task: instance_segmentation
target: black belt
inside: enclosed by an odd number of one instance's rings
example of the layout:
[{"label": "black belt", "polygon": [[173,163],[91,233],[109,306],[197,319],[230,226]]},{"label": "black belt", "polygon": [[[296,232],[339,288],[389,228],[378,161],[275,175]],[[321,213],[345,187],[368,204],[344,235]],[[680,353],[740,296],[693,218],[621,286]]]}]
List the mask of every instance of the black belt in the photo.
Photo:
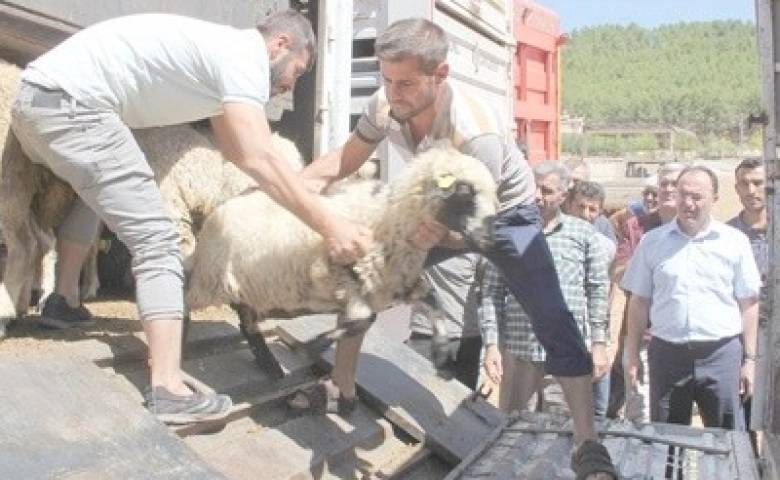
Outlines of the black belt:
[{"label": "black belt", "polygon": [[684,342],[680,343],[672,342],[655,337],[654,339],[673,346],[682,348],[693,349],[709,348],[718,347],[727,343],[741,336],[736,334],[735,336],[731,336],[709,341],[694,341]]}]

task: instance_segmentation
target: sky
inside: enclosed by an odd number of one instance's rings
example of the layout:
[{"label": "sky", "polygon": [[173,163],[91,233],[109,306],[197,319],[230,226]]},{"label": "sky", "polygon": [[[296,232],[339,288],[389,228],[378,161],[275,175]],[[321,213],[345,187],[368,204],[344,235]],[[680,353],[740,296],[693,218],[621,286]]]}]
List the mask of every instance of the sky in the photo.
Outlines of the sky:
[{"label": "sky", "polygon": [[533,2],[557,12],[560,18],[562,31],[570,33],[573,29],[608,24],[628,25],[634,23],[646,28],[651,28],[666,24],[697,21],[728,20],[733,19],[755,22],[755,0],[532,0]]}]

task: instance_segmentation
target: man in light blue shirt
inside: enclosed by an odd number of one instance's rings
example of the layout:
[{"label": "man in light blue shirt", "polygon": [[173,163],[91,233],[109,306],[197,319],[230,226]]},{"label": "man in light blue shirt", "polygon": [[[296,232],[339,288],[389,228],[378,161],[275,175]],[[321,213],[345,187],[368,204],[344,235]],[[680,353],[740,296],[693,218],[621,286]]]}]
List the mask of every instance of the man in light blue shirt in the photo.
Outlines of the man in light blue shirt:
[{"label": "man in light blue shirt", "polygon": [[648,348],[651,421],[682,424],[690,424],[693,401],[697,403],[704,425],[710,427],[744,429],[740,395],[751,396],[753,387],[760,278],[747,237],[737,230],[713,219],[710,211],[717,198],[717,176],[705,167],[696,166],[684,169],[677,180],[677,219],[644,235],[624,275],[622,287],[632,294],[628,308],[628,331],[626,343],[625,368],[632,387],[636,387],[640,339],[649,322],[652,339]]}]

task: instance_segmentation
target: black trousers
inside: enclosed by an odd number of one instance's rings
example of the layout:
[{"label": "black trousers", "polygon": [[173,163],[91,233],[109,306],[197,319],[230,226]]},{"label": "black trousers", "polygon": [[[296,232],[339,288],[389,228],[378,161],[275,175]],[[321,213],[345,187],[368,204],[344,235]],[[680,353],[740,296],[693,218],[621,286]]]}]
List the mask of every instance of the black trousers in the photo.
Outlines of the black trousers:
[{"label": "black trousers", "polygon": [[672,343],[653,337],[648,347],[648,357],[650,392],[650,411],[651,421],[686,425],[691,423],[693,402],[697,403],[704,427],[717,427],[745,431],[745,425],[739,389],[743,352],[743,348],[739,335],[709,342],[692,342],[681,344]]}]

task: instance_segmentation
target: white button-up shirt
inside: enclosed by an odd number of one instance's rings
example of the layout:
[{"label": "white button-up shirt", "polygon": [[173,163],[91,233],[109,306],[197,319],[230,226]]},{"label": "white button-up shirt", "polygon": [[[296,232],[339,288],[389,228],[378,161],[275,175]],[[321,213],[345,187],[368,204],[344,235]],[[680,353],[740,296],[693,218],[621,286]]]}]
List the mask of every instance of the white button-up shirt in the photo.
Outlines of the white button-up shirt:
[{"label": "white button-up shirt", "polygon": [[653,336],[672,343],[683,343],[693,341],[713,341],[742,333],[742,317],[737,300],[758,296],[761,283],[760,277],[748,239],[742,232],[712,219],[707,229],[692,238],[681,231],[676,220],[645,234],[629,264],[621,284],[622,288],[651,301],[650,316],[650,331]]}]

